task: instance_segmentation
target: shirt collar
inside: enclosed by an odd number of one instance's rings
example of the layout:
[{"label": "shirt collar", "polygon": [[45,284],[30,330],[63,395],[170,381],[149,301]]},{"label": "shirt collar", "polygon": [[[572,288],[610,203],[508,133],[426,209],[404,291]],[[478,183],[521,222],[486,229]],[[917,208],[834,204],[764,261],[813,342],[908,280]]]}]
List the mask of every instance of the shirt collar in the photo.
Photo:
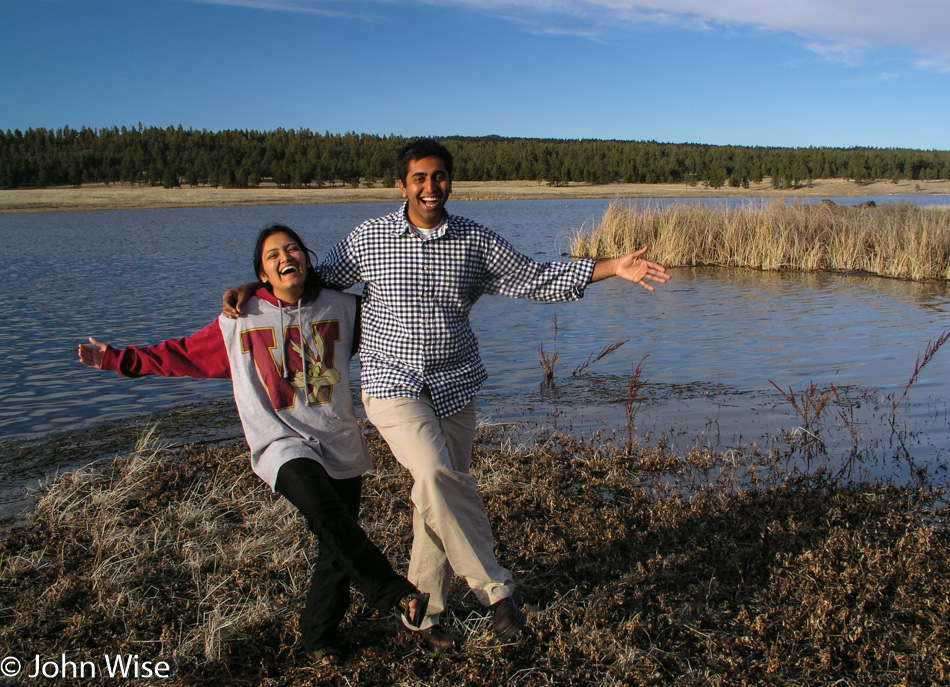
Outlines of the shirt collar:
[{"label": "shirt collar", "polygon": [[[408,203],[407,201],[398,213],[398,220],[392,232],[394,236],[400,236],[411,233],[411,226],[409,222],[407,213]],[[442,238],[443,236],[447,238],[452,238],[456,236],[454,229],[455,217],[446,212],[445,214],[446,220],[435,234],[433,234],[432,239]]]}]

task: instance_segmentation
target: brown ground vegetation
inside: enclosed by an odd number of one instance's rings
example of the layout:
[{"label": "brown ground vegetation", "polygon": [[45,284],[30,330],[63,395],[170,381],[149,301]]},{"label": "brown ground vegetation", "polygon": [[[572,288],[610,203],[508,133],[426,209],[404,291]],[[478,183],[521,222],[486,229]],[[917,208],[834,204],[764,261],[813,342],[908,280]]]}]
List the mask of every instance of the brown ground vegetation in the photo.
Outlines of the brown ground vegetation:
[{"label": "brown ground vegetation", "polygon": [[[451,624],[466,640],[460,653],[430,653],[391,619],[378,617],[356,594],[344,631],[353,652],[343,668],[317,667],[297,650],[296,611],[303,601],[313,546],[300,518],[250,472],[244,442],[216,448],[144,449],[108,467],[82,470],[55,480],[27,526],[11,531],[0,546],[0,656],[94,659],[105,653],[130,652],[171,663],[173,676],[162,684],[322,685],[876,685],[944,683],[950,660],[947,635],[950,612],[950,543],[930,495],[919,489],[833,481],[821,472],[791,475],[779,456],[750,450],[718,455],[699,451],[680,458],[608,437],[543,436],[532,446],[512,447],[501,433],[482,433],[472,465],[494,525],[499,559],[513,570],[529,602],[529,625],[517,643],[495,645],[486,613],[460,585],[453,592]],[[375,432],[366,434],[379,469],[365,481],[363,526],[402,570],[410,542],[409,480]]]},{"label": "brown ground vegetation", "polygon": [[[298,204],[400,202],[399,190],[392,188],[355,188],[342,186],[304,189],[288,189],[266,184],[250,189],[229,189],[209,187],[187,187],[171,189],[121,184],[90,184],[78,188],[68,187],[33,189],[0,190],[0,213],[168,208]],[[853,197],[900,194],[921,195],[950,193],[950,181],[878,181],[861,184],[841,179],[815,181],[799,188],[783,190],[773,189],[769,181],[751,185],[749,189],[678,184],[594,184],[572,183],[558,187],[532,181],[470,182],[458,181],[453,184],[453,200],[515,200],[581,198],[760,197]]]}]

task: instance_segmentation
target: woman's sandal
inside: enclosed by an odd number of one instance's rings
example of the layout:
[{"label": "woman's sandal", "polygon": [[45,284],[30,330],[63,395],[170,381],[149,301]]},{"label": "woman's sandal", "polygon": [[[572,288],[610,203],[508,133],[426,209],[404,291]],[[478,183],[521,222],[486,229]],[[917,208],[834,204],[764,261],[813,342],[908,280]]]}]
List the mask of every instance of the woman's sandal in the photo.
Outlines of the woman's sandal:
[{"label": "woman's sandal", "polygon": [[[402,618],[411,628],[419,628],[426,615],[430,595],[426,593],[413,592],[405,596],[398,601],[398,607]],[[414,608],[410,605],[414,601],[416,602]]]},{"label": "woman's sandal", "polygon": [[312,652],[311,655],[314,661],[324,666],[338,666],[343,664],[346,658],[345,653],[342,649],[331,645],[327,645]]}]

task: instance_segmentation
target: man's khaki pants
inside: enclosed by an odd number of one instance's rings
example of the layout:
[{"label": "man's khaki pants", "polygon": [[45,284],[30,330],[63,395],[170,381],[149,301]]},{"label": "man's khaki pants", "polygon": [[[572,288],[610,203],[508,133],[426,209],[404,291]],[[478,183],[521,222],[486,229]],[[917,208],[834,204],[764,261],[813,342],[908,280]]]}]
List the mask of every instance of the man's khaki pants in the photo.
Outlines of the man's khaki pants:
[{"label": "man's khaki pants", "polygon": [[407,578],[421,591],[431,595],[424,627],[439,623],[439,615],[444,609],[453,572],[463,578],[483,605],[487,606],[513,594],[514,588],[511,573],[496,563],[490,523],[475,481],[469,471],[475,433],[476,403],[474,399],[462,411],[441,420],[436,416],[428,389],[424,388],[419,398],[377,399],[361,394],[366,414],[388,444],[397,461],[409,470],[414,480],[412,490],[414,538]]}]

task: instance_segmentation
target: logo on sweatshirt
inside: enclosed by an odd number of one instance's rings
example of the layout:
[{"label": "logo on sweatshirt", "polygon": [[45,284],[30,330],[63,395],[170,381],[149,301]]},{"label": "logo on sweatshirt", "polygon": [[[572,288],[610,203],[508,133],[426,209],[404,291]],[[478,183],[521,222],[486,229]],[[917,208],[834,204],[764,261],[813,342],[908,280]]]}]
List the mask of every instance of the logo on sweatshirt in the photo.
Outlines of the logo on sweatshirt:
[{"label": "logo on sweatshirt", "polygon": [[310,404],[328,404],[332,398],[333,386],[341,381],[341,375],[334,365],[336,344],[340,341],[340,320],[331,320],[310,323],[310,342],[301,339],[300,328],[296,325],[285,327],[283,342],[283,357],[277,358],[276,332],[272,326],[241,331],[242,352],[252,356],[260,378],[267,390],[273,407],[277,410],[292,408],[296,402],[296,389],[304,389]]}]

